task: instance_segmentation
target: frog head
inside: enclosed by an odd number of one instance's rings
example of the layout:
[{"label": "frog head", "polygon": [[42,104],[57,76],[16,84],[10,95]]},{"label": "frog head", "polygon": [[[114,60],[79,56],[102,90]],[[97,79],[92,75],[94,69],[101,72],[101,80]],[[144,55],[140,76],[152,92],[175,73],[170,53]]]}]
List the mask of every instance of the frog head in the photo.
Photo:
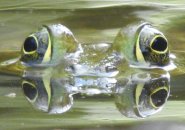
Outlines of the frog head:
[{"label": "frog head", "polygon": [[143,23],[141,24],[131,25],[120,30],[120,31],[116,37],[114,42],[113,44],[113,48],[118,51],[125,56],[126,59],[132,64],[138,63],[145,64],[161,66],[167,65],[169,62],[169,50],[167,38],[164,35],[164,34],[150,24],[148,23]]},{"label": "frog head", "polygon": [[21,58],[20,60],[24,63],[28,65],[47,65],[55,64],[60,63],[66,53],[69,53],[74,52],[77,46],[77,41],[73,35],[73,33],[66,27],[60,24],[56,25],[44,26],[36,32],[33,33],[26,38],[23,44],[21,51]]}]

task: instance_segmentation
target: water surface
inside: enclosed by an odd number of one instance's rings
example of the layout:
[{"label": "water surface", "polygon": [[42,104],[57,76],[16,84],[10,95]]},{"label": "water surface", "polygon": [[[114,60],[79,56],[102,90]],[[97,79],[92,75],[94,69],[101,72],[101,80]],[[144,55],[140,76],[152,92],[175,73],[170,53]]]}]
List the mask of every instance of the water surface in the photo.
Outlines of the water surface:
[{"label": "water surface", "polygon": [[43,25],[60,23],[70,28],[78,40],[82,43],[96,43],[105,42],[112,43],[116,35],[121,28],[133,23],[144,21],[150,22],[164,33],[169,42],[171,51],[177,58],[173,60],[177,66],[177,69],[170,72],[170,94],[168,100],[165,104],[164,108],[160,112],[145,119],[134,119],[123,116],[116,107],[114,97],[109,95],[89,96],[74,96],[75,101],[71,109],[65,113],[55,115],[37,110],[27,101],[20,86],[20,79],[16,77],[2,75],[0,82],[1,86],[0,87],[0,123],[1,129],[11,130],[12,129],[31,129],[36,130],[49,129],[47,130],[64,129],[108,129],[123,128],[134,129],[139,124],[150,121],[152,126],[155,126],[155,121],[165,121],[164,126],[173,125],[174,124],[169,122],[175,122],[174,125],[177,129],[178,122],[184,129],[185,119],[185,113],[184,109],[185,105],[185,90],[184,86],[185,72],[184,68],[185,64],[185,40],[184,36],[185,28],[185,1],[181,0],[160,1],[150,2],[144,0],[140,1],[123,1],[119,0],[113,1],[106,0],[102,1],[83,0],[71,1],[54,1],[30,0],[23,2],[18,0],[12,1],[8,1],[2,0],[0,3],[0,37],[1,41],[0,52],[10,51],[19,51],[24,40],[31,32],[33,32]]}]

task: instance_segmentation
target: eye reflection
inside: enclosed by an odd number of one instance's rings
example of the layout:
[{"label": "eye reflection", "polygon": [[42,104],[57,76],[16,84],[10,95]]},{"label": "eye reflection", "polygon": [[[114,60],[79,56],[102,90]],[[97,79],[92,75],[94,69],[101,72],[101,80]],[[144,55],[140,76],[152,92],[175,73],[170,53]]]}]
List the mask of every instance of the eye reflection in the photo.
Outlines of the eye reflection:
[{"label": "eye reflection", "polygon": [[150,116],[158,112],[162,109],[168,98],[170,90],[169,81],[169,77],[167,76],[152,74],[147,74],[147,72],[145,78],[141,77],[138,76],[141,74],[135,74],[131,76],[126,84],[119,84],[119,80],[116,87],[115,100],[116,105],[118,109],[124,116],[134,118],[142,118]]},{"label": "eye reflection", "polygon": [[66,80],[60,79],[48,79],[47,76],[40,74],[42,75],[37,75],[33,73],[29,74],[29,72],[25,72],[28,74],[24,76],[22,80],[22,86],[23,92],[26,98],[33,106],[33,107],[37,109],[45,112],[54,114],[58,113],[63,113],[69,110],[71,107],[73,103],[73,98],[67,90],[65,86],[65,84],[67,84]]},{"label": "eye reflection", "polygon": [[22,88],[25,95],[28,99],[28,100],[32,101],[38,96],[38,92],[36,86],[35,88],[34,84],[24,81],[22,83]]},{"label": "eye reflection", "polygon": [[155,107],[159,107],[163,105],[165,102],[168,95],[168,90],[164,88],[159,89],[161,90],[156,91],[156,92],[151,94],[150,99],[151,101],[149,102],[153,102],[152,103]]}]

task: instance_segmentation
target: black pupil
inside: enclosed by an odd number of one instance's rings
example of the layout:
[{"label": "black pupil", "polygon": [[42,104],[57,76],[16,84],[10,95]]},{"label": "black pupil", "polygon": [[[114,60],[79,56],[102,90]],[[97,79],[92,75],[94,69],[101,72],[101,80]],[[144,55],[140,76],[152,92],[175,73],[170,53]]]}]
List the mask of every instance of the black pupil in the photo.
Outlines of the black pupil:
[{"label": "black pupil", "polygon": [[158,107],[162,106],[165,102],[167,97],[167,93],[168,94],[166,90],[165,89],[161,89],[163,90],[160,90],[153,94],[151,96],[152,101],[155,106]]},{"label": "black pupil", "polygon": [[164,38],[160,37],[157,37],[153,42],[151,48],[154,50],[158,51],[162,51],[166,50],[167,46],[167,42]]},{"label": "black pupil", "polygon": [[25,96],[26,96],[31,100],[33,100],[35,97],[37,93],[36,87],[35,89],[32,85],[31,85],[27,83],[24,83],[22,87],[23,87],[23,89]]},{"label": "black pupil", "polygon": [[26,38],[26,39],[24,43],[24,50],[27,52],[31,52],[36,50],[37,48],[37,44],[34,38],[33,37],[30,37]]}]

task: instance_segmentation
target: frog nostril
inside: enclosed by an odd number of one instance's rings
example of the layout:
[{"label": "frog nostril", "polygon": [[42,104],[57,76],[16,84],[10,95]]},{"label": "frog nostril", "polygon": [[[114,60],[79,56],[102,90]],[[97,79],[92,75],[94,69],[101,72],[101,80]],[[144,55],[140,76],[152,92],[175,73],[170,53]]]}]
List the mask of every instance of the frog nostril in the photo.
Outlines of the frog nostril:
[{"label": "frog nostril", "polygon": [[26,39],[24,43],[23,47],[25,51],[25,52],[29,53],[35,51],[37,48],[37,42],[34,37],[30,37],[26,38]]},{"label": "frog nostril", "polygon": [[151,49],[152,49],[159,52],[164,52],[168,47],[167,41],[162,37],[159,37],[155,38],[151,44]]}]

